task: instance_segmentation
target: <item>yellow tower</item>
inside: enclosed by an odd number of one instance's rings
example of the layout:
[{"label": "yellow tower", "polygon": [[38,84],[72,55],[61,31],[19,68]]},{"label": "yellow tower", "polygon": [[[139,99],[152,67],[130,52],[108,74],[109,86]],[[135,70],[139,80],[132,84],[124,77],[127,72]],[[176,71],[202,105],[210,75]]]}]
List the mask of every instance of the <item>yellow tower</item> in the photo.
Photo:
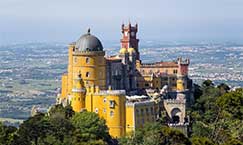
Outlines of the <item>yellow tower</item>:
[{"label": "yellow tower", "polygon": [[106,88],[106,66],[105,51],[103,51],[103,47],[99,39],[96,37],[90,34],[90,28],[87,33],[87,34],[82,35],[76,42],[72,43],[69,45],[68,54],[68,73],[63,75],[62,78],[62,88],[61,99],[67,99],[69,98],[67,97],[72,95],[72,89],[74,88],[74,84],[73,77],[74,79],[77,75],[81,74],[83,83],[84,82],[84,87],[93,86],[99,86],[101,90]]},{"label": "yellow tower", "polygon": [[85,90],[83,82],[81,75],[80,73],[76,78],[73,79],[73,85],[71,101],[71,105],[73,109],[76,112],[80,112],[84,107],[85,109]]},{"label": "yellow tower", "polygon": [[119,52],[121,54],[129,53],[128,52],[126,48],[125,48],[121,48]]},{"label": "yellow tower", "polygon": [[126,115],[125,103],[126,99],[124,90],[99,90],[99,87],[95,86],[97,87],[92,86],[92,87],[87,88],[87,92],[86,97],[85,104],[87,111],[94,112],[98,114],[101,118],[104,118],[109,129],[109,133],[114,137],[121,137],[125,135],[126,130],[125,126],[126,122]]},{"label": "yellow tower", "polygon": [[125,96],[125,92],[122,93],[122,91],[116,90],[114,91],[106,91],[108,92],[107,97],[107,102],[106,107],[107,115],[106,119],[107,125],[109,128],[109,133],[114,137],[120,137],[125,135],[125,130],[126,130],[125,126],[126,122],[125,109],[125,103],[126,99]]},{"label": "yellow tower", "polygon": [[[73,53],[75,49],[75,43],[71,43],[69,46],[68,51],[68,67],[67,82],[67,93],[65,94],[70,95],[73,87],[72,84],[73,86]],[[77,77],[77,74],[76,75]]]},{"label": "yellow tower", "polygon": [[177,76],[177,84],[176,82],[177,86],[177,91],[184,91],[185,89],[185,84],[184,80],[182,76]]},{"label": "yellow tower", "polygon": [[103,47],[99,39],[96,37],[90,34],[90,30],[88,30],[88,33],[80,37],[80,39],[76,42],[73,53],[72,58],[72,75],[74,76],[81,72],[82,78],[84,82],[84,86],[86,87],[91,86],[98,86],[102,89],[106,89],[106,61],[104,55],[105,55],[105,51],[103,51]]}]

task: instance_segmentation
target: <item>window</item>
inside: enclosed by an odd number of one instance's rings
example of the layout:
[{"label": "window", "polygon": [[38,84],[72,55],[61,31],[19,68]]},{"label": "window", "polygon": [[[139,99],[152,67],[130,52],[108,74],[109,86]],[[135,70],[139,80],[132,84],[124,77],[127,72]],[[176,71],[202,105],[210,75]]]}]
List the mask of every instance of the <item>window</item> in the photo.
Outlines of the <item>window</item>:
[{"label": "window", "polygon": [[146,113],[148,116],[149,112],[149,109],[147,107],[146,109]]},{"label": "window", "polygon": [[74,57],[74,63],[77,63],[77,57]]},{"label": "window", "polygon": [[139,110],[137,108],[136,110],[136,114],[138,115],[139,114]]},{"label": "window", "polygon": [[111,100],[109,101],[110,105],[109,104],[110,108],[114,108],[115,106],[115,101],[113,100]]},{"label": "window", "polygon": [[89,57],[86,57],[86,64],[89,64],[90,60]]},{"label": "window", "polygon": [[110,111],[110,117],[113,117],[114,116],[114,112],[112,111]]},{"label": "window", "polygon": [[90,77],[90,73],[88,72],[86,72],[86,77]]},{"label": "window", "polygon": [[104,107],[103,112],[106,113],[106,109]]},{"label": "window", "polygon": [[145,110],[141,109],[141,115],[144,115],[144,111]]},{"label": "window", "polygon": [[96,108],[95,111],[95,113],[98,113],[98,108]]},{"label": "window", "polygon": [[105,99],[104,97],[103,102],[106,103],[106,98]]},{"label": "window", "polygon": [[177,74],[177,70],[173,70],[173,73],[176,74]]},{"label": "window", "polygon": [[154,111],[152,107],[151,108],[151,113],[153,116],[154,112]]}]

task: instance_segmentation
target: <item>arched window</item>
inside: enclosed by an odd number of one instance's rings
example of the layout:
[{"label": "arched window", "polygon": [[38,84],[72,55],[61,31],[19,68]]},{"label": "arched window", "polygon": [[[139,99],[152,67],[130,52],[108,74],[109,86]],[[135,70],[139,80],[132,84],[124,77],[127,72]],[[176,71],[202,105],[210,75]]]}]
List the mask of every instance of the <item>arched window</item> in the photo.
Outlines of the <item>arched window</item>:
[{"label": "arched window", "polygon": [[110,117],[113,117],[114,116],[114,112],[112,111],[110,111]]},{"label": "arched window", "polygon": [[86,64],[89,64],[90,60],[90,58],[88,57],[86,57]]},{"label": "arched window", "polygon": [[88,72],[86,72],[86,77],[90,77],[90,73]]},{"label": "arched window", "polygon": [[98,108],[96,108],[95,111],[95,113],[98,113]]},{"label": "arched window", "polygon": [[74,57],[74,63],[77,63],[77,57]]}]

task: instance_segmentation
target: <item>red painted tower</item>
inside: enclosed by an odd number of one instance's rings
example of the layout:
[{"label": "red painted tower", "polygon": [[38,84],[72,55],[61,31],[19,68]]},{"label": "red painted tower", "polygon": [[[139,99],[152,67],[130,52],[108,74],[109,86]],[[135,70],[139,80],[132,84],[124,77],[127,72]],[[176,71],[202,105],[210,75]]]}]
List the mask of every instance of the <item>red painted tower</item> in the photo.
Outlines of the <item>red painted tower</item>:
[{"label": "red painted tower", "polygon": [[131,26],[130,22],[126,27],[123,23],[122,26],[122,38],[120,42],[121,42],[121,48],[126,48],[126,49],[130,48],[134,48],[136,52],[136,60],[139,60],[139,53],[138,46],[139,38],[138,40],[136,36],[138,29],[138,24],[135,24],[135,26]]}]

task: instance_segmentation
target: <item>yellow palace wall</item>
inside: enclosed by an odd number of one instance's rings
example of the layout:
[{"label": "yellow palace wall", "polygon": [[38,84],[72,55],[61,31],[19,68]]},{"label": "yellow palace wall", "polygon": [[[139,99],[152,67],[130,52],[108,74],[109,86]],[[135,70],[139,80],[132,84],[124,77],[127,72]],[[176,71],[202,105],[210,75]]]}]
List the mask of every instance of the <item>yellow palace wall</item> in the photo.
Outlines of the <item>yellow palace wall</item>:
[{"label": "yellow palace wall", "polygon": [[113,90],[104,91],[100,91],[98,87],[94,88],[92,87],[87,89],[86,99],[85,104],[87,111],[94,112],[98,114],[101,118],[104,118],[109,129],[109,133],[114,137],[120,137],[125,135],[125,124],[126,120],[125,113],[126,112],[125,107],[125,103],[126,99],[125,96],[125,92],[122,91],[122,94],[119,90],[111,91]]}]

